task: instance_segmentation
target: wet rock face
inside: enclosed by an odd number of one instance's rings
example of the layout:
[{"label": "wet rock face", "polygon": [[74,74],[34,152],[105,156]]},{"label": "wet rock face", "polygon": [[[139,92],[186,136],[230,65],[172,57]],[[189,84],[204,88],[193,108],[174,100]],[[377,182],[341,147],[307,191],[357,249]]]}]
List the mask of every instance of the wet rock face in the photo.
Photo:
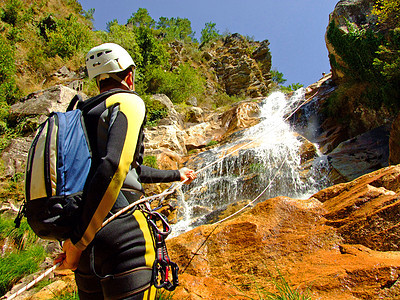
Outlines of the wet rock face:
[{"label": "wet rock face", "polygon": [[360,176],[381,168],[388,166],[389,146],[389,126],[381,126],[344,142],[337,147],[328,155],[328,160],[339,178],[340,176],[344,182],[353,180]]},{"label": "wet rock face", "polygon": [[398,222],[400,215],[400,200],[397,194],[400,190],[400,166],[392,166],[366,175],[351,182],[333,186],[318,193],[306,200],[300,200],[281,197],[265,200],[241,215],[218,225],[204,225],[168,241],[170,256],[185,270],[180,279],[180,285],[174,295],[174,299],[218,299],[229,299],[233,296],[239,299],[245,296],[255,297],[262,287],[269,291],[276,290],[271,278],[279,278],[277,269],[293,287],[303,291],[308,289],[313,299],[398,299],[400,295],[400,285],[395,281],[400,277],[399,227]]}]

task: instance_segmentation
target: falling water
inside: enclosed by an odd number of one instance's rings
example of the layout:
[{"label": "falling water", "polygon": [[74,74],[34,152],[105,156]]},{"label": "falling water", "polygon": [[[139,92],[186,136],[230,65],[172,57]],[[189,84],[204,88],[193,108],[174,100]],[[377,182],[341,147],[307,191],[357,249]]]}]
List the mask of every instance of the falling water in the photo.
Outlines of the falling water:
[{"label": "falling water", "polygon": [[253,127],[241,132],[229,143],[202,153],[197,156],[198,165],[196,169],[204,168],[196,180],[184,190],[182,196],[186,199],[182,202],[180,214],[182,219],[174,226],[174,230],[178,232],[186,231],[192,227],[200,224],[210,222],[209,216],[230,204],[242,201],[248,202],[256,197],[268,186],[268,190],[264,193],[262,199],[283,196],[298,198],[305,198],[326,185],[325,173],[320,170],[326,170],[326,164],[323,158],[316,158],[312,167],[307,172],[301,164],[300,149],[302,143],[286,120],[287,116],[297,108],[304,100],[304,89],[299,89],[292,97],[288,98],[282,93],[276,92],[263,100],[260,113],[260,123]]}]

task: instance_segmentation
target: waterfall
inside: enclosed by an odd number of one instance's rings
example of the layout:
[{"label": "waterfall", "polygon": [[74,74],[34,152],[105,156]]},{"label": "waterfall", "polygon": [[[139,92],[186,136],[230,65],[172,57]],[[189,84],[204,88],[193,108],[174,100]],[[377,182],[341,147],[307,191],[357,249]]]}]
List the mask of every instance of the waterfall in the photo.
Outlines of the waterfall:
[{"label": "waterfall", "polygon": [[[260,123],[235,135],[234,139],[229,143],[202,153],[196,157],[197,169],[205,168],[193,183],[183,188],[179,213],[181,220],[173,226],[175,231],[182,232],[200,224],[212,222],[212,215],[224,209],[230,204],[243,202],[248,203],[256,197],[269,185],[269,189],[263,194],[262,199],[266,199],[278,196],[285,196],[297,198],[307,198],[313,193],[327,185],[326,174],[327,164],[323,157],[317,157],[307,172],[301,163],[300,148],[303,143],[285,118],[304,101],[305,89],[300,89],[289,98],[280,92],[275,92],[263,100],[260,106]],[[223,159],[215,163],[221,156]]]}]

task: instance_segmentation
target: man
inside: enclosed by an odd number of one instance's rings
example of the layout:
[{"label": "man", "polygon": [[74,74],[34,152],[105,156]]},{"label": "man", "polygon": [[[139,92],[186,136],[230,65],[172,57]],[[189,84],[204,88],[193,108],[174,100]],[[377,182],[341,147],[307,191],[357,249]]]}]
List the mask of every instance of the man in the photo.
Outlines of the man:
[{"label": "man", "polygon": [[[92,166],[83,196],[85,202],[79,224],[75,228],[71,238],[65,241],[63,247],[64,253],[55,261],[62,261],[60,269],[74,269],[80,299],[155,299],[155,288],[151,286],[152,266],[155,259],[155,252],[153,238],[145,215],[139,207],[132,212],[123,214],[102,228],[102,222],[118,210],[138,200],[144,193],[141,182],[161,182],[184,181],[189,184],[196,176],[192,170],[185,168],[178,170],[159,170],[143,166],[143,128],[145,121],[145,106],[143,101],[137,94],[122,91],[113,94],[100,104],[85,112],[84,119],[92,152]],[[90,79],[95,78],[101,93],[117,89],[128,91],[134,91],[134,82],[135,64],[126,50],[116,44],[106,43],[91,49],[86,57],[86,65]]]}]

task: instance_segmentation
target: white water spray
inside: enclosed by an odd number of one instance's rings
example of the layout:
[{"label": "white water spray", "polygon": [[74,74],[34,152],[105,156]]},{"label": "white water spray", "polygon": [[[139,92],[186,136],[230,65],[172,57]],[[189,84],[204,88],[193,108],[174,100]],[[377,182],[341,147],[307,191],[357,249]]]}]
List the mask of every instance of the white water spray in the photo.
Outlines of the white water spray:
[{"label": "white water spray", "polygon": [[326,167],[323,159],[315,160],[317,163],[304,175],[304,170],[301,164],[300,149],[302,144],[299,138],[285,119],[304,99],[304,89],[299,89],[292,97],[288,98],[282,93],[276,92],[263,100],[260,113],[260,123],[245,131],[237,137],[230,143],[199,154],[196,159],[199,163],[198,169],[208,165],[228,153],[233,153],[221,161],[204,170],[192,184],[185,188],[184,195],[186,199],[182,205],[179,213],[182,220],[173,226],[176,233],[184,232],[199,224],[210,222],[214,214],[221,210],[225,209],[227,205],[241,201],[248,202],[257,196],[264,188],[270,184],[269,190],[263,195],[262,199],[283,196],[298,198],[305,198],[326,185],[320,167]]}]

